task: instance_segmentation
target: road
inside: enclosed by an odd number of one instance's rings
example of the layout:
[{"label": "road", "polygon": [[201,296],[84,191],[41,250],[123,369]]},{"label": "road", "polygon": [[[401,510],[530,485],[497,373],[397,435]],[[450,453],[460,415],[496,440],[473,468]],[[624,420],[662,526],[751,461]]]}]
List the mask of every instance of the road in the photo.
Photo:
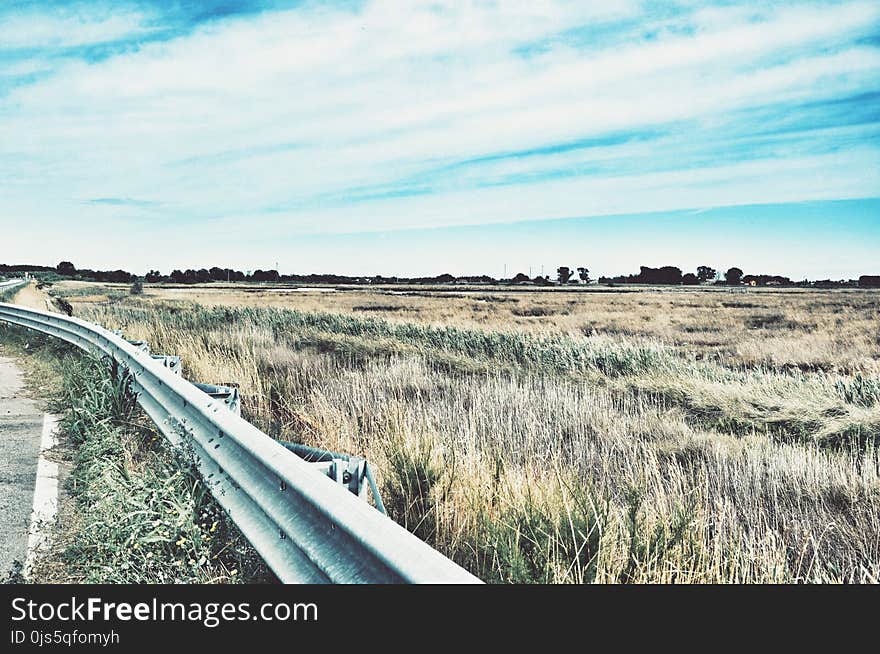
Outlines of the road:
[{"label": "road", "polygon": [[46,301],[49,297],[47,293],[36,288],[35,282],[31,282],[19,290],[12,299],[12,303],[44,311],[48,310]]},{"label": "road", "polygon": [[5,578],[10,571],[14,561],[25,562],[37,472],[44,418],[44,414],[35,401],[27,398],[21,371],[13,359],[0,356],[0,535],[0,577]]}]

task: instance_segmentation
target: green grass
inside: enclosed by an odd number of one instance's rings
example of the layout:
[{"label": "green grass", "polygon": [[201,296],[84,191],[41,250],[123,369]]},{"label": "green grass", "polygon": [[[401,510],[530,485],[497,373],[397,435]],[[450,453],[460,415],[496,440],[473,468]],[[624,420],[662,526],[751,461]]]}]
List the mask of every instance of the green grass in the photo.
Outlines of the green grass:
[{"label": "green grass", "polygon": [[15,286],[17,287],[4,289],[0,290],[0,302],[11,302],[13,298],[21,288],[21,286]]},{"label": "green grass", "polygon": [[55,286],[48,282],[45,287],[50,287],[49,294],[56,298],[69,299],[98,295],[106,296],[110,300],[119,300],[131,294],[130,287],[124,288],[102,286],[97,288],[89,286],[85,287],[67,287]]},{"label": "green grass", "polygon": [[196,333],[199,329],[256,325],[271,330],[278,341],[312,342],[316,345],[332,343],[329,339],[321,340],[321,335],[351,337],[384,344],[390,353],[404,346],[411,346],[423,351],[452,354],[471,360],[489,363],[505,362],[509,365],[557,373],[596,371],[609,376],[619,376],[676,364],[677,360],[670,351],[659,346],[633,344],[621,347],[609,341],[598,341],[590,347],[584,347],[583,343],[569,337],[542,338],[525,334],[471,330],[452,327],[436,327],[411,323],[394,323],[375,318],[361,318],[329,313],[311,313],[282,309],[206,307],[166,303],[160,306],[140,307],[126,305],[119,317],[126,321],[156,323]]},{"label": "green grass", "polygon": [[67,409],[61,427],[77,448],[67,489],[76,505],[78,519],[71,533],[64,535],[61,555],[68,577],[87,583],[229,583],[271,579],[263,563],[214,501],[186,454],[172,449],[139,412],[128,391],[125,376],[114,380],[105,362],[83,357],[65,366],[64,403]]}]

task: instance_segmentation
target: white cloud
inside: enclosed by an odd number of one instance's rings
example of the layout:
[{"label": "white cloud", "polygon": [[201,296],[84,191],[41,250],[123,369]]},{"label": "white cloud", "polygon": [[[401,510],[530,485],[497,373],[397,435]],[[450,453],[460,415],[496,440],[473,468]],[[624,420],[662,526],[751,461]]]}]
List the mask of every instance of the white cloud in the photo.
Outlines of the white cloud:
[{"label": "white cloud", "polygon": [[[113,216],[121,226],[173,216],[180,225],[161,227],[169,234],[209,228],[236,230],[241,223],[270,235],[482,223],[699,206],[874,195],[878,188],[878,149],[872,144],[824,155],[778,153],[772,160],[726,162],[736,138],[731,115],[758,107],[830,100],[873,90],[880,67],[880,50],[857,42],[877,29],[880,9],[875,3],[799,4],[774,8],[712,7],[656,18],[635,2],[370,2],[360,11],[314,7],[213,22],[171,41],[143,44],[139,50],[97,62],[66,62],[50,78],[16,88],[0,101],[1,216],[51,222],[71,218],[103,224]],[[146,22],[140,14],[20,17],[0,28],[0,47],[43,47],[91,43],[139,34]],[[444,166],[493,154],[548,147],[573,140],[651,128],[686,130],[665,143],[673,152],[656,152],[659,141],[614,144],[583,151],[563,151],[451,171]],[[717,160],[700,169],[654,170],[655,157],[673,158],[695,132],[714,135]],[[346,203],[345,196],[366,189],[396,191],[401,180],[414,175],[437,187],[432,195]],[[481,189],[482,182],[508,174],[541,175],[540,181]],[[96,207],[87,200],[110,197],[152,201],[154,206]],[[552,180],[551,170],[597,166],[592,176]],[[622,169],[604,170],[605,162],[620,160]]]},{"label": "white cloud", "polygon": [[0,22],[0,49],[19,49],[59,48],[102,43],[147,34],[152,30],[144,25],[145,15],[138,13],[113,14],[104,12],[88,13],[56,10],[51,12],[33,10],[23,13],[11,13],[4,16]]}]

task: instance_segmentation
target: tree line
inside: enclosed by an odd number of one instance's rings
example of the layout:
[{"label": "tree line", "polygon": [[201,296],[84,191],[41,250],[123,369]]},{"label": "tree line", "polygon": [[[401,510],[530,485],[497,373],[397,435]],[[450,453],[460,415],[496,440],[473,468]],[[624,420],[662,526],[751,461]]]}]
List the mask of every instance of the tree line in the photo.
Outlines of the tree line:
[{"label": "tree line", "polygon": [[63,277],[102,282],[130,283],[139,278],[134,274],[121,269],[113,270],[76,269],[71,262],[63,261],[55,267],[21,264],[0,264],[0,274],[7,276],[16,276],[26,272],[38,277],[48,278],[57,277]]},{"label": "tree line", "polygon": [[[545,286],[594,283],[586,266],[575,267],[559,266],[554,281],[547,275],[531,277],[521,272],[507,279],[497,279],[487,275],[473,276],[455,276],[447,273],[431,277],[388,277],[380,275],[359,277],[331,274],[281,274],[276,270],[255,270],[246,272],[229,268],[175,269],[166,275],[157,270],[150,270],[143,278],[124,270],[109,270],[77,269],[71,261],[63,261],[54,267],[27,265],[0,264],[0,274],[11,276],[27,272],[37,276],[66,278],[101,282],[132,283],[142,280],[147,283],[191,284],[217,282],[255,282],[320,284],[509,284]],[[746,274],[740,267],[732,267],[722,273],[710,266],[698,266],[694,272],[684,272],[676,266],[649,267],[641,265],[638,273],[611,277],[601,276],[596,280],[599,284],[692,285],[710,284],[736,286],[803,286],[824,288],[847,287],[880,288],[880,275],[862,275],[856,280],[808,280],[794,281],[784,276],[764,274]]]}]

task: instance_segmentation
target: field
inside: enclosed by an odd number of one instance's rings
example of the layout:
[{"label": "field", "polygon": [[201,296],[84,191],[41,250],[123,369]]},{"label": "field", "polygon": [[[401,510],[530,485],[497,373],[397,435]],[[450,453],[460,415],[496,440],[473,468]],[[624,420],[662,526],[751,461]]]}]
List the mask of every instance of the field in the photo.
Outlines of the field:
[{"label": "field", "polygon": [[879,582],[880,571],[880,293],[864,291],[591,288],[579,291],[494,288],[278,289],[255,287],[147,287],[143,296],[130,296],[127,288],[67,282],[50,289],[72,303],[76,315],[149,341],[154,351],[182,355],[187,377],[206,382],[240,383],[244,416],[277,438],[364,455],[375,465],[386,507],[395,519],[488,582]]}]

